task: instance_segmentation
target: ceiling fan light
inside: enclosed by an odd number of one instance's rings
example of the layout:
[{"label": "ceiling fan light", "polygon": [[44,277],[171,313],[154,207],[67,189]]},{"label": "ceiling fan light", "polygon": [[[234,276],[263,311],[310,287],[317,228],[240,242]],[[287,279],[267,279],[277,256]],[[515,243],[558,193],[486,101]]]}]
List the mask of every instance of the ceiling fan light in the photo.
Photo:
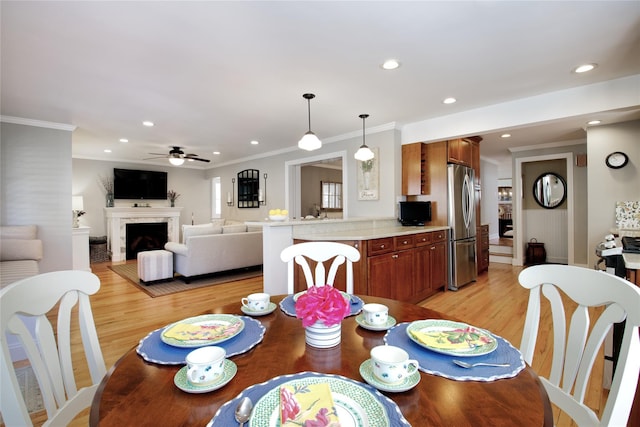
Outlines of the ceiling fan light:
[{"label": "ceiling fan light", "polygon": [[321,148],[322,144],[318,137],[317,137],[313,132],[309,131],[299,140],[298,145],[299,148],[304,150],[311,151]]},{"label": "ceiling fan light", "polygon": [[361,161],[366,161],[374,158],[374,154],[372,150],[367,146],[363,144],[354,155],[355,159]]},{"label": "ceiling fan light", "polygon": [[180,166],[184,163],[184,159],[180,157],[169,157],[169,161],[172,165],[176,166]]}]

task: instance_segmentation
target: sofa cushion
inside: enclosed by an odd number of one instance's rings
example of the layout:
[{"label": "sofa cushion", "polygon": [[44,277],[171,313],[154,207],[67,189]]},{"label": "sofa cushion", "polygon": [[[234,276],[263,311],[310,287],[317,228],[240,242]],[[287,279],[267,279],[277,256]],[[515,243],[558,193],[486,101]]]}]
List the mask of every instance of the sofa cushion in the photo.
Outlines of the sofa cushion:
[{"label": "sofa cushion", "polygon": [[22,225],[20,226],[0,226],[0,238],[4,240],[5,239],[37,239],[37,225]]},{"label": "sofa cushion", "polygon": [[43,249],[41,240],[7,239],[3,238],[0,244],[0,261],[7,261],[32,260],[42,260]]},{"label": "sofa cushion", "polygon": [[189,237],[201,235],[220,234],[222,233],[222,227],[211,224],[204,224],[200,225],[196,225],[192,226],[187,225],[183,225],[183,238],[182,242],[185,243]]},{"label": "sofa cushion", "polygon": [[237,233],[246,232],[248,227],[244,224],[237,224],[235,225],[226,225],[222,227],[222,233],[224,234]]},{"label": "sofa cushion", "polygon": [[226,220],[223,218],[215,218],[211,219],[211,224],[213,224],[215,226],[220,226],[220,227],[226,224]]}]

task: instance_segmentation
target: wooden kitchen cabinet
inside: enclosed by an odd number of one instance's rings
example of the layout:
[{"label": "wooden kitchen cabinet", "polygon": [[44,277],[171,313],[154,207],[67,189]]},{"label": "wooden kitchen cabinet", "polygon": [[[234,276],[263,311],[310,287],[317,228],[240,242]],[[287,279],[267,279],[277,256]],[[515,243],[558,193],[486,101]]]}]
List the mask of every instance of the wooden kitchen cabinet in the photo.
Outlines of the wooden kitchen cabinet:
[{"label": "wooden kitchen cabinet", "polygon": [[[483,139],[478,136],[473,136],[471,137],[460,138],[447,141],[447,153],[448,163],[453,163],[473,167],[474,159],[474,150],[480,148],[477,144]],[[478,164],[479,162],[479,150],[478,152]]]},{"label": "wooden kitchen cabinet", "polygon": [[478,256],[477,261],[477,273],[479,274],[483,272],[488,270],[489,264],[489,225],[485,224],[477,228],[477,251]]},{"label": "wooden kitchen cabinet", "polygon": [[369,295],[378,296],[405,301],[410,299],[413,287],[414,257],[412,250],[402,250],[374,256],[368,258],[368,279]]},{"label": "wooden kitchen cabinet", "polygon": [[448,278],[447,271],[447,236],[446,232],[435,232],[431,233],[421,233],[428,234],[429,238],[423,240],[418,234],[417,239],[425,244],[416,243],[415,256],[415,266],[416,270],[413,295],[410,300],[412,302],[418,302],[441,290],[446,291]]},{"label": "wooden kitchen cabinet", "polygon": [[429,184],[428,175],[426,167],[427,155],[427,144],[420,143],[402,145],[402,195],[422,195],[429,194]]}]

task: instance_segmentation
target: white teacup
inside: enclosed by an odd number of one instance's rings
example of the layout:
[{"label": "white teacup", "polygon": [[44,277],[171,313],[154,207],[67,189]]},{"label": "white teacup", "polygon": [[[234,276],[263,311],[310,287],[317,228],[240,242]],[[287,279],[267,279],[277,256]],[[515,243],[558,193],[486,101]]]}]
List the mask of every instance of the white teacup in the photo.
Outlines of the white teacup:
[{"label": "white teacup", "polygon": [[363,305],[363,312],[364,320],[367,324],[374,325],[383,325],[387,323],[388,317],[388,307],[382,304],[374,303],[370,303]]},{"label": "white teacup", "polygon": [[419,366],[419,362],[415,360],[409,359],[408,353],[404,350],[398,347],[386,345],[383,345],[372,348],[370,353],[373,366],[373,373],[376,378],[385,383],[390,384],[401,382],[407,377],[416,372]]},{"label": "white teacup", "polygon": [[224,370],[224,365],[226,353],[225,348],[214,346],[208,346],[199,348],[190,352],[186,357],[187,369],[187,380],[192,384],[196,386],[206,386],[214,383],[222,374]]},{"label": "white teacup", "polygon": [[263,311],[267,310],[270,302],[270,295],[267,293],[255,293],[249,295],[241,300],[242,305],[248,309],[254,311]]}]

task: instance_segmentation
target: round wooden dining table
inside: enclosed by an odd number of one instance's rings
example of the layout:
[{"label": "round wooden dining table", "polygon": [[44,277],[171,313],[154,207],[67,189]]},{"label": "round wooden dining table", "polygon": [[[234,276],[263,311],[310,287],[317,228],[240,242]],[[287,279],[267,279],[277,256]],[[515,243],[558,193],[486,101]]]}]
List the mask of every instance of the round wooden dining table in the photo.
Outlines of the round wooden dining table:
[{"label": "round wooden dining table", "polygon": [[[306,371],[340,375],[364,383],[359,370],[361,363],[368,359],[371,347],[383,344],[384,331],[372,331],[359,327],[353,315],[342,321],[342,336],[340,345],[327,349],[314,348],[305,343],[305,334],[300,320],[284,313],[278,306],[273,313],[255,319],[260,321],[266,330],[262,341],[247,352],[230,358],[238,367],[234,378],[222,388],[208,393],[192,394],[180,390],[174,383],[174,377],[182,365],[163,365],[147,362],[133,348],[119,359],[103,379],[94,397],[90,414],[90,426],[205,426],[224,403],[236,397],[246,388],[278,376]],[[530,426],[553,426],[552,409],[547,395],[535,372],[528,365],[514,377],[489,382],[473,381],[458,381],[420,372],[421,378],[416,387],[404,392],[381,392],[397,404],[402,414],[412,426],[486,426],[507,425]],[[389,313],[399,323],[427,319],[448,319],[445,314],[415,305],[383,298],[362,296],[362,301],[380,303],[389,306]],[[239,301],[200,314],[232,314],[243,315]],[[286,296],[272,296],[272,302],[278,302]]]}]

